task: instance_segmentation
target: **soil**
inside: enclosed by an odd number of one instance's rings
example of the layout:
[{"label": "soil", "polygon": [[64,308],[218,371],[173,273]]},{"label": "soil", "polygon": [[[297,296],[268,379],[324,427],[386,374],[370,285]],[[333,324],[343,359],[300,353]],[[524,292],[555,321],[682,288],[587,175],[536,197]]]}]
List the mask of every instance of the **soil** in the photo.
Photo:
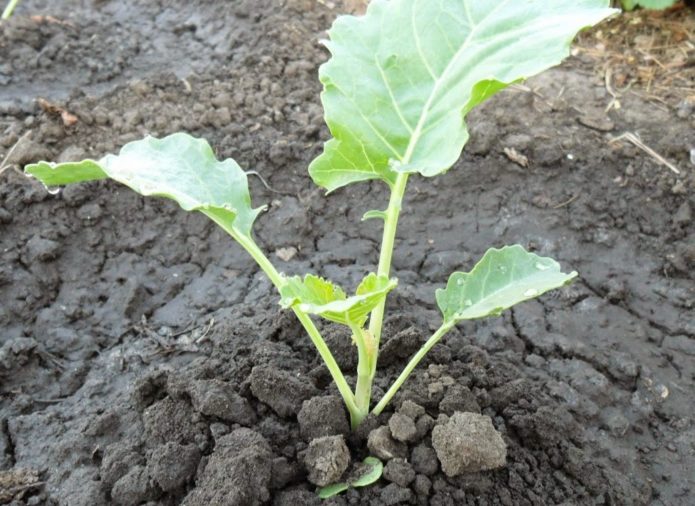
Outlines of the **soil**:
[{"label": "soil", "polygon": [[[391,456],[382,479],[371,487],[352,489],[326,504],[537,505],[689,505],[695,503],[695,334],[693,269],[695,265],[694,178],[695,117],[686,97],[674,107],[628,92],[605,114],[613,99],[590,56],[581,53],[561,66],[502,93],[470,115],[471,141],[457,166],[437,179],[413,179],[399,230],[393,269],[400,286],[390,300],[383,355],[374,391],[377,399],[439,321],[433,294],[453,270],[470,268],[488,247],[514,243],[554,257],[581,276],[572,286],[519,306],[496,319],[459,325],[422,363],[384,414],[350,435],[327,372],[293,315],[282,312],[267,280],[235,244],[201,215],[183,213],[173,202],[141,198],[112,182],[85,183],[53,195],[15,170],[30,161],[98,157],[133,139],[183,130],[208,139],[220,157],[231,157],[260,176],[250,176],[255,205],[270,204],[256,226],[258,242],[286,273],[317,272],[347,287],[376,267],[381,230],[376,220],[360,223],[361,214],[388,198],[381,183],[354,185],[327,197],[311,183],[305,168],[327,138],[318,97],[317,67],[328,57],[319,42],[341,6],[312,0],[206,1],[25,0],[0,30],[0,160],[10,152],[0,183],[0,501],[15,505],[188,504],[319,504],[304,461],[309,449],[328,442],[342,453],[331,469],[345,469],[343,437],[353,463],[367,457],[369,428],[388,439]],[[488,415],[507,445],[506,468],[451,477],[444,474],[432,445],[432,427],[444,425],[456,411]],[[329,343],[345,372],[354,371],[356,356],[348,335],[325,325]],[[643,142],[680,169],[679,176],[631,143],[608,141],[625,132],[638,133]],[[39,96],[78,117],[74,125],[35,103]]]}]

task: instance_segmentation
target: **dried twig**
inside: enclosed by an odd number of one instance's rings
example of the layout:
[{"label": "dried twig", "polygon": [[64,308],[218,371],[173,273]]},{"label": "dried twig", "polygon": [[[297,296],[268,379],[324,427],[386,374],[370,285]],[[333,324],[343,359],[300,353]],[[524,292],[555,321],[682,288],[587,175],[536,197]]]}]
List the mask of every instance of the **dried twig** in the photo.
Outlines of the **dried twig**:
[{"label": "dried twig", "polygon": [[202,335],[196,339],[195,343],[200,344],[208,340],[208,338],[209,334],[213,327],[215,323],[214,317],[213,319],[212,317],[210,321],[203,331]]},{"label": "dried twig", "polygon": [[29,130],[23,134],[15,143],[9,150],[5,156],[0,164],[0,176],[7,169],[13,165],[7,163],[12,155],[19,145],[23,142],[28,138],[32,131]]},{"label": "dried twig", "polygon": [[613,138],[608,142],[611,144],[624,140],[631,143],[652,157],[658,164],[663,165],[670,169],[674,174],[680,175],[680,171],[677,167],[640,140],[638,136],[630,132],[626,132],[617,137]]},{"label": "dried twig", "polygon": [[271,192],[279,194],[287,195],[291,195],[292,193],[280,191],[275,189],[269,185],[265,179],[261,174],[256,171],[252,170],[246,171],[247,176],[248,175],[253,175],[257,177],[261,182],[265,188]]},{"label": "dried twig", "polygon": [[553,209],[559,209],[566,206],[570,204],[579,198],[580,194],[578,193],[577,193],[567,200],[558,204],[554,206],[553,205]]}]

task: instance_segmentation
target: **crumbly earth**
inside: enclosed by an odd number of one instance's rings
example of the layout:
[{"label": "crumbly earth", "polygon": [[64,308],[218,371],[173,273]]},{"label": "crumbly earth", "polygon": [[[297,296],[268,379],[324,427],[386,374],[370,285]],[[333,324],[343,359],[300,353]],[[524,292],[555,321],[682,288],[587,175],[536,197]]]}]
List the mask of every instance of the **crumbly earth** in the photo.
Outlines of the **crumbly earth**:
[{"label": "crumbly earth", "polygon": [[[549,504],[691,505],[695,500],[695,370],[693,168],[689,153],[695,146],[695,121],[686,104],[676,110],[625,91],[620,108],[604,113],[612,98],[584,55],[500,94],[470,115],[471,141],[454,169],[436,179],[413,178],[404,208],[393,263],[400,286],[390,300],[382,363],[374,391],[377,399],[439,321],[433,294],[453,270],[470,268],[488,247],[518,242],[581,273],[574,285],[522,305],[496,319],[459,325],[420,365],[386,413],[346,439],[354,463],[367,456],[367,433],[388,425],[395,410],[414,418],[416,434],[400,416],[394,421],[403,451],[374,486],[351,490],[326,504],[536,505]],[[174,203],[140,197],[111,182],[90,183],[51,194],[10,167],[0,177],[0,473],[28,476],[0,494],[14,505],[207,504],[319,504],[301,460],[311,442],[302,437],[345,425],[306,415],[301,430],[296,415],[311,398],[337,395],[327,372],[295,318],[281,311],[266,279],[236,245],[203,216],[181,212]],[[130,140],[182,130],[208,139],[220,157],[231,157],[260,176],[250,176],[254,203],[270,205],[256,225],[258,242],[285,273],[317,272],[350,288],[377,264],[381,229],[377,221],[359,222],[365,210],[386,206],[387,190],[378,182],[353,186],[326,197],[311,182],[305,169],[327,137],[318,97],[317,67],[328,55],[318,42],[341,6],[312,0],[256,1],[24,0],[11,20],[0,24],[0,157],[17,166],[39,159],[62,160],[102,156]],[[507,444],[506,468],[450,478],[443,474],[429,435],[437,418],[460,410],[489,416]],[[323,326],[339,363],[351,375],[356,357],[348,334]],[[678,176],[633,145],[608,140],[628,130],[681,169]],[[40,96],[78,117],[72,127],[37,105]],[[293,377],[302,389],[268,389],[273,380]]]}]

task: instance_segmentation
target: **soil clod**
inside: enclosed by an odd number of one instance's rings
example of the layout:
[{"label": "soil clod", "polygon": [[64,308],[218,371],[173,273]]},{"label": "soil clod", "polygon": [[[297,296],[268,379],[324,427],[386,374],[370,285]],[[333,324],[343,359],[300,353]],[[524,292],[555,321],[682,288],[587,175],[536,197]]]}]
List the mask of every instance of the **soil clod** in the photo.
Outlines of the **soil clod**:
[{"label": "soil clod", "polygon": [[263,437],[251,430],[242,428],[218,439],[214,450],[196,481],[196,488],[186,496],[182,504],[186,506],[206,506],[212,504],[239,504],[260,505],[269,499],[273,456],[267,442]]},{"label": "soil clod", "polygon": [[372,430],[369,434],[367,445],[369,449],[374,455],[383,460],[389,460],[398,457],[405,458],[407,455],[407,446],[403,443],[394,439],[388,426],[380,426],[379,428]]},{"label": "soil clod", "polygon": [[122,506],[129,506],[135,504],[140,504],[157,498],[161,492],[158,492],[150,479],[146,468],[142,466],[137,466],[132,469],[115,483],[111,491],[111,496],[115,504]]},{"label": "soil clod", "polygon": [[415,423],[412,418],[397,412],[391,416],[388,423],[391,434],[397,441],[407,442],[412,441],[415,439],[418,433]]},{"label": "soil clod", "polygon": [[189,391],[194,409],[204,415],[215,417],[227,422],[236,423],[249,427],[255,423],[256,415],[247,400],[236,392],[230,384],[217,380],[199,380],[194,382]]},{"label": "soil clod", "polygon": [[407,460],[400,458],[395,458],[388,461],[383,471],[383,475],[385,479],[402,487],[408,487],[415,478],[416,474],[411,464],[407,462]]},{"label": "soil clod", "polygon": [[160,488],[166,492],[171,492],[183,486],[194,474],[200,460],[201,455],[197,447],[193,444],[185,445],[169,442],[156,448],[148,458],[147,469],[150,475]]},{"label": "soil clod", "polygon": [[314,397],[303,402],[302,407],[298,414],[298,420],[302,437],[307,441],[325,436],[343,435],[346,436],[350,433],[350,428],[344,405],[341,399],[336,396],[324,396],[320,397]]},{"label": "soil clod", "polygon": [[432,444],[442,465],[442,469],[447,476],[452,477],[465,473],[470,473],[487,470],[496,469],[506,464],[506,445],[501,436],[495,429],[490,418],[486,416],[473,413],[467,413],[455,412],[446,423],[435,426],[432,433]]},{"label": "soil clod", "polygon": [[325,436],[311,441],[304,457],[304,462],[308,472],[308,480],[318,486],[325,486],[338,481],[350,464],[350,454],[344,440],[343,436]]},{"label": "soil clod", "polygon": [[288,417],[298,414],[304,401],[314,396],[318,392],[307,377],[302,378],[269,366],[257,366],[252,369],[250,378],[251,384],[251,390],[254,396],[271,407],[279,416]]}]

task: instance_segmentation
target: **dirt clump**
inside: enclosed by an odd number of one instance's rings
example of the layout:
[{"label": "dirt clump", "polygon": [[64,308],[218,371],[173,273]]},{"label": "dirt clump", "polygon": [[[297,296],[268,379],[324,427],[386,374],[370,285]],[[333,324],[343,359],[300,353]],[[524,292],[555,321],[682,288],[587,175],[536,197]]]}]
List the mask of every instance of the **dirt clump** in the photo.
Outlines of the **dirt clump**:
[{"label": "dirt clump", "polygon": [[308,472],[308,480],[318,486],[324,486],[338,482],[340,478],[347,469],[351,460],[349,450],[345,443],[343,436],[325,436],[312,440],[304,456],[304,463]]},{"label": "dirt clump", "polygon": [[447,476],[452,477],[465,473],[472,473],[500,468],[506,464],[507,448],[501,436],[492,425],[492,420],[487,416],[470,413],[455,412],[445,423],[437,424],[432,431],[432,444],[442,465],[442,469]]},{"label": "dirt clump", "polygon": [[385,479],[402,487],[407,487],[415,480],[416,474],[412,466],[406,459],[395,458],[388,461],[383,471],[383,475]]},{"label": "dirt clump", "polygon": [[417,428],[413,419],[403,414],[396,412],[389,419],[388,425],[392,436],[398,441],[406,442],[414,440],[418,433]]},{"label": "dirt clump", "polygon": [[325,436],[342,435],[347,436],[350,431],[350,427],[344,405],[341,398],[337,396],[322,396],[318,397],[314,397],[303,402],[302,407],[297,416],[301,434],[303,438],[307,441]]},{"label": "dirt clump", "polygon": [[311,383],[310,378],[300,378],[287,372],[278,370],[269,366],[257,366],[252,369],[250,378],[251,390],[255,397],[267,404],[277,413],[284,417],[294,416],[298,414],[302,407],[303,402],[318,393]]},{"label": "dirt clump", "polygon": [[181,505],[188,506],[200,506],[212,504],[239,504],[260,505],[269,500],[273,455],[267,442],[263,437],[249,429],[238,429],[218,439],[214,450],[196,481],[197,487],[186,496]]},{"label": "dirt clump", "polygon": [[198,448],[194,444],[182,445],[172,442],[168,442],[154,449],[148,459],[147,468],[149,474],[161,489],[166,492],[173,492],[179,489],[193,477],[195,473],[201,458],[201,454]]},{"label": "dirt clump", "polygon": [[407,446],[403,443],[394,439],[388,426],[384,425],[372,430],[369,434],[367,445],[370,451],[379,458],[385,460],[389,460],[398,457],[404,458],[407,454]]}]

